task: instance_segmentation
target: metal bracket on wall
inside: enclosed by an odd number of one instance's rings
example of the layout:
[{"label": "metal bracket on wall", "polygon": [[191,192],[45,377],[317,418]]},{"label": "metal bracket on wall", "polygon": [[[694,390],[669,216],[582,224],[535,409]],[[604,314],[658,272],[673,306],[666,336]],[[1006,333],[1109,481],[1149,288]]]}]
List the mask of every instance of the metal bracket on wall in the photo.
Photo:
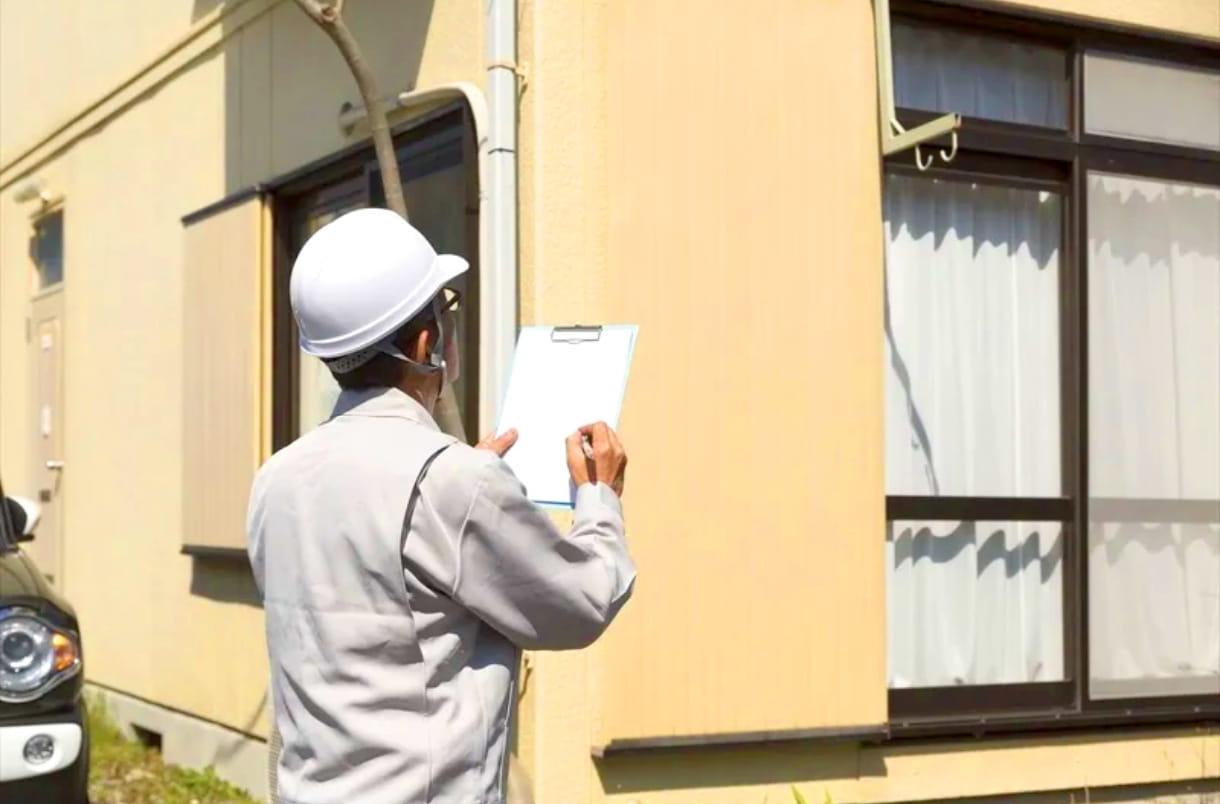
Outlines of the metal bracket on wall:
[{"label": "metal bracket on wall", "polygon": [[875,27],[879,93],[879,128],[883,155],[889,155],[913,148],[917,167],[921,170],[928,170],[936,157],[929,154],[925,160],[921,145],[948,134],[952,137],[950,150],[939,149],[939,157],[946,163],[951,162],[958,152],[958,131],[962,124],[961,116],[955,113],[947,114],[907,131],[897,119],[895,109],[891,31],[891,20],[889,0],[874,0]]}]

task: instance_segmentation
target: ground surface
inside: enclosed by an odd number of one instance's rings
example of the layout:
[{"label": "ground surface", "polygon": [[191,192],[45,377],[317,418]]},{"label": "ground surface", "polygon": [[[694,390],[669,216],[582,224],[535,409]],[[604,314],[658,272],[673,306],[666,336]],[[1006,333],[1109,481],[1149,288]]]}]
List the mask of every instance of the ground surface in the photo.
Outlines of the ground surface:
[{"label": "ground surface", "polygon": [[90,794],[91,804],[256,804],[255,800],[218,777],[211,769],[201,771],[164,764],[159,752],[124,737],[105,711],[100,701],[95,699],[90,701],[89,713],[91,742]]}]

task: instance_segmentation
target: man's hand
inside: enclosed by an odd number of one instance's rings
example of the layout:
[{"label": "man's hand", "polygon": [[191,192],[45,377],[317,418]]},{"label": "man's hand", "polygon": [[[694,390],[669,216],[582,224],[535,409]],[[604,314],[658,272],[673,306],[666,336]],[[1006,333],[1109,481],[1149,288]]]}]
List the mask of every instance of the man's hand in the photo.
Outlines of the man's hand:
[{"label": "man's hand", "polygon": [[494,452],[498,456],[503,457],[516,442],[518,439],[518,433],[515,429],[511,429],[498,436],[493,433],[488,434],[476,444],[476,448]]},{"label": "man's hand", "polygon": [[[623,492],[627,455],[616,433],[604,421],[582,427],[566,439],[566,447],[568,468],[577,488],[585,483],[601,482],[608,485],[621,497]],[[587,458],[581,442],[587,438],[591,443],[592,458]]]}]

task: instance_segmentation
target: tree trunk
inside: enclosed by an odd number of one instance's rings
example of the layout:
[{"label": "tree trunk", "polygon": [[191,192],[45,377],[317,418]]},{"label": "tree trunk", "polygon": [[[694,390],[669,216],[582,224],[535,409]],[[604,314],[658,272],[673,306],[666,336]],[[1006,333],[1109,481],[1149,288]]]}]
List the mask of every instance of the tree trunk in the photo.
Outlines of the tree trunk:
[{"label": "tree trunk", "polygon": [[380,169],[387,207],[403,217],[408,218],[397,161],[384,107],[375,78],[355,39],[342,16],[343,0],[322,4],[314,0],[295,0],[298,4],[335,43],[351,72],[366,110],[372,139]]}]

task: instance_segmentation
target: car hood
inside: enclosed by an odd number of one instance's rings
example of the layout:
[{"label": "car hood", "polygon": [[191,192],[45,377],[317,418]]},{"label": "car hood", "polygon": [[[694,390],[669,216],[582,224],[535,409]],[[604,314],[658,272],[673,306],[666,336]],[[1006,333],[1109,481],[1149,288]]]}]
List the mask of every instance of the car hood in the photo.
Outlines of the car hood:
[{"label": "car hood", "polygon": [[0,553],[0,608],[10,604],[24,604],[41,611],[51,607],[56,608],[74,622],[72,626],[75,630],[75,616],[71,605],[53,588],[30,558],[22,550],[6,550]]},{"label": "car hood", "polygon": [[0,551],[0,599],[12,597],[43,597],[50,589],[49,584],[25,554],[19,550]]}]

